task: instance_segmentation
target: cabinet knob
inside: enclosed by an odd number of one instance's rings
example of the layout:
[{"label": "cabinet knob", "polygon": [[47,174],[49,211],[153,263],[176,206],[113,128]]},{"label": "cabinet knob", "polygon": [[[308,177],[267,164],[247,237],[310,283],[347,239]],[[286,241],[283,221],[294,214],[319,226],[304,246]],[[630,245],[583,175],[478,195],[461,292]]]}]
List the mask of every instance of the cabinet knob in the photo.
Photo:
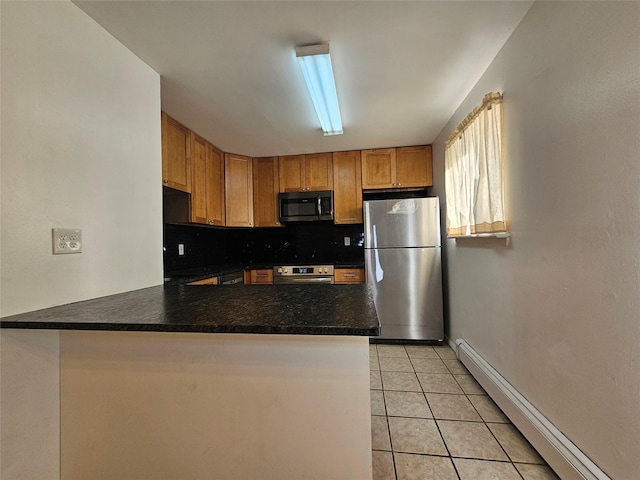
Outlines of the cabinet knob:
[{"label": "cabinet knob", "polygon": [[165,184],[169,182],[168,181],[167,179],[163,179],[163,183]]},{"label": "cabinet knob", "polygon": [[402,184],[400,183],[398,183],[397,186],[402,186]]}]

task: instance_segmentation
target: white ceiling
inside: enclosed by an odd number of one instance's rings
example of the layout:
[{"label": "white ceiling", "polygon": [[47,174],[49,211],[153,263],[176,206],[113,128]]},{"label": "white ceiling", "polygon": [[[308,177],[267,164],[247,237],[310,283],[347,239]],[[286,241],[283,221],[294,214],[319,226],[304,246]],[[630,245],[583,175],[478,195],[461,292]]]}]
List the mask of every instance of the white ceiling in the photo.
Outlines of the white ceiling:
[{"label": "white ceiling", "polygon": [[[379,1],[300,1],[294,2],[248,1],[74,1],[78,6],[161,75],[162,109],[225,151],[253,156],[264,156],[425,144],[432,142],[488,66],[531,6],[532,1],[443,1]],[[345,133],[339,136],[323,136],[295,58],[294,46],[329,41]]]}]

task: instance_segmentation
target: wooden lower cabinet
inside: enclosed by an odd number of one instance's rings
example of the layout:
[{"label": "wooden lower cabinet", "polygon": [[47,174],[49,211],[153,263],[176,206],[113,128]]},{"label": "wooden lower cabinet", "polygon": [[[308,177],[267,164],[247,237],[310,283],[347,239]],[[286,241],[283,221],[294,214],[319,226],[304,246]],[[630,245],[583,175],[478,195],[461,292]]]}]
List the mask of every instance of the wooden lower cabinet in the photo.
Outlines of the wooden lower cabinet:
[{"label": "wooden lower cabinet", "polygon": [[225,153],[225,196],[226,218],[226,226],[245,227],[253,227],[253,191],[252,158],[240,155]]},{"label": "wooden lower cabinet", "polygon": [[335,284],[348,284],[365,283],[365,272],[364,268],[336,268],[334,271],[334,280]]},{"label": "wooden lower cabinet", "polygon": [[273,284],[273,269],[254,269],[250,271],[250,284]]},{"label": "wooden lower cabinet", "polygon": [[187,285],[218,285],[218,277],[212,277],[205,279],[188,283]]}]

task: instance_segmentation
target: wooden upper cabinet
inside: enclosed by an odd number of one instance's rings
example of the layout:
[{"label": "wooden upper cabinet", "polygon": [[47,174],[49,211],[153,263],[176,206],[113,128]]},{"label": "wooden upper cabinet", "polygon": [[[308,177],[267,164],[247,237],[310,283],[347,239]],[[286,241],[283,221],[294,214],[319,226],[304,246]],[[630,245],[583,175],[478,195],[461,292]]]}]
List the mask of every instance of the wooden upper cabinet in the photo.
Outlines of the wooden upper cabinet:
[{"label": "wooden upper cabinet", "polygon": [[163,185],[169,187],[189,193],[191,192],[191,155],[190,150],[191,144],[190,131],[185,127],[164,113],[162,111],[162,159]]},{"label": "wooden upper cabinet", "polygon": [[211,144],[207,144],[207,165],[206,169],[207,183],[207,224],[212,225],[224,226],[226,214],[225,209],[225,176],[224,172],[225,164],[224,153]]},{"label": "wooden upper cabinet", "polygon": [[279,219],[278,194],[279,194],[279,173],[278,168],[279,162],[278,157],[253,158],[253,184],[254,206],[254,227],[264,227],[281,226]]},{"label": "wooden upper cabinet", "polygon": [[333,175],[334,197],[334,224],[352,224],[363,223],[361,171],[361,155],[360,151],[350,151],[346,152],[337,152],[333,154]]},{"label": "wooden upper cabinet", "polygon": [[191,149],[192,177],[191,200],[191,222],[200,223],[207,223],[207,179],[206,170],[207,164],[206,160],[207,152],[207,144],[206,140],[192,132],[190,135]]},{"label": "wooden upper cabinet", "polygon": [[279,192],[295,192],[305,190],[305,170],[304,155],[291,155],[289,156],[283,156],[279,157]]},{"label": "wooden upper cabinet", "polygon": [[252,167],[253,163],[250,157],[234,154],[225,153],[225,188],[226,226],[246,227],[253,227],[253,188]]},{"label": "wooden upper cabinet", "polygon": [[391,188],[395,186],[396,168],[396,148],[385,149],[362,150],[362,185],[363,189],[372,189]]},{"label": "wooden upper cabinet", "polygon": [[362,189],[387,189],[432,186],[432,167],[431,146],[416,146],[385,149],[362,150]]},{"label": "wooden upper cabinet", "polygon": [[279,170],[280,192],[317,191],[333,189],[333,176],[332,153],[320,153],[322,154],[299,155],[283,156],[279,157]]},{"label": "wooden upper cabinet", "polygon": [[397,165],[396,170],[396,179],[397,187],[403,188],[406,187],[420,187],[433,185],[432,176],[432,148],[429,144],[428,146],[402,147],[396,149],[396,161]]},{"label": "wooden upper cabinet", "polygon": [[224,157],[221,151],[191,131],[192,180],[191,203],[191,222],[212,225],[225,225],[224,196]]},{"label": "wooden upper cabinet", "polygon": [[312,191],[333,190],[333,168],[332,153],[322,153],[318,154],[304,155],[305,186],[307,191]]}]

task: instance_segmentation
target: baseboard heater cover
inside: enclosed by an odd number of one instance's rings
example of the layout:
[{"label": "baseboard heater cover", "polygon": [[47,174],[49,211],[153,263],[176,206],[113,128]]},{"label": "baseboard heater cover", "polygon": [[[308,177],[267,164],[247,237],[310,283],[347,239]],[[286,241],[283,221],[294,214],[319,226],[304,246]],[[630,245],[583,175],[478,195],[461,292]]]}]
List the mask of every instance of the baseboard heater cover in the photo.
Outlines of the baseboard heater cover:
[{"label": "baseboard heater cover", "polygon": [[472,375],[513,423],[554,470],[564,480],[612,480],[597,467],[592,461],[521,394],[475,350],[463,338],[455,341],[455,348],[458,359],[462,362]]}]

